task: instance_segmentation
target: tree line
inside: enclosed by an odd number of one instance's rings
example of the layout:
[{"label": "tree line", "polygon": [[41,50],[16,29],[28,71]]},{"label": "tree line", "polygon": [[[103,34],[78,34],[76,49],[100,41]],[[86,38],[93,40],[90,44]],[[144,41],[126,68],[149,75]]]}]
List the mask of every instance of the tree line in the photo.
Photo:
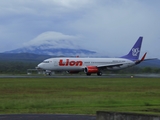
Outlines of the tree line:
[{"label": "tree line", "polygon": [[[28,69],[35,69],[35,68],[38,64],[40,62],[23,62],[19,61],[21,62],[15,61],[0,61],[0,74],[26,74]],[[107,74],[133,74],[148,73],[155,73],[159,74],[160,72],[160,68],[150,67],[142,67],[134,66],[136,67],[132,67],[121,70],[113,71],[106,71]]]},{"label": "tree line", "polygon": [[14,62],[10,61],[9,62],[7,61],[0,61],[0,74],[25,74],[27,71],[27,69],[35,69],[35,67],[36,67],[38,63],[36,62],[20,62],[12,61]]}]

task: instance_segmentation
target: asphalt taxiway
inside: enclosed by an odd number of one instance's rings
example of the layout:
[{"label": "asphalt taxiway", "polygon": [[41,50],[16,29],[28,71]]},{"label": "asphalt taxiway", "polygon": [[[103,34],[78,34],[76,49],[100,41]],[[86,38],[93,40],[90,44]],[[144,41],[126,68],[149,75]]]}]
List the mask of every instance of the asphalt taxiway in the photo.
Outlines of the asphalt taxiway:
[{"label": "asphalt taxiway", "polygon": [[56,114],[12,114],[10,115],[0,115],[0,120],[96,120],[96,116],[88,115],[66,115],[68,114],[64,115],[60,114],[62,115]]},{"label": "asphalt taxiway", "polygon": [[53,75],[49,76],[41,75],[0,75],[0,78],[132,78],[130,77],[134,78],[132,77],[137,78],[160,78],[160,74],[137,74],[131,75],[125,74],[127,75],[119,74],[107,74],[109,75],[104,75],[100,76],[94,75],[89,76],[83,75]]}]

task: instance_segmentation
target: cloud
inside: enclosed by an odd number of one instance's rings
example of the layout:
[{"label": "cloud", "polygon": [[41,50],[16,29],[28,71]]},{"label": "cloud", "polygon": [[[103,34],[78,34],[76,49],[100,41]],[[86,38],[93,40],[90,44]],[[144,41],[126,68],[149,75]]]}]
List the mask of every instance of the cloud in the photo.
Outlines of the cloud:
[{"label": "cloud", "polygon": [[54,44],[54,48],[82,48],[82,45],[81,47],[77,44],[76,44],[77,42],[75,41],[79,39],[79,37],[78,36],[66,35],[58,32],[52,31],[49,31],[45,32],[37,36],[37,37],[26,43],[24,43],[24,47],[31,46],[36,46],[47,45],[51,45],[52,48]]},{"label": "cloud", "polygon": [[[99,50],[106,52],[106,54],[110,54],[111,55],[113,53],[118,56],[118,55],[123,54],[130,49],[139,36],[144,36],[144,42],[146,42],[150,41],[150,38],[155,39],[159,39],[154,37],[158,35],[157,33],[159,26],[158,21],[159,13],[154,10],[151,6],[147,5],[142,2],[136,1],[121,1],[123,2],[117,4],[113,2],[112,4],[108,5],[104,5],[98,4],[96,8],[91,11],[88,11],[88,12],[85,16],[70,24],[69,23],[68,27],[71,26],[73,27],[71,28],[76,30],[80,33],[90,38],[88,45],[88,47],[91,41],[91,40],[97,45],[97,49],[100,45]],[[119,49],[118,53],[115,48]],[[121,46],[125,45],[125,47]],[[149,47],[152,48],[153,46]]]},{"label": "cloud", "polygon": [[17,15],[28,15],[45,16],[62,16],[58,14],[68,13],[71,12],[71,13],[76,11],[77,10],[82,8],[90,3],[93,3],[89,0],[83,0],[79,1],[75,0],[33,0],[35,1],[31,0],[24,1],[22,0],[15,0],[9,1],[11,0],[7,0],[5,1],[1,1],[0,8],[1,6],[0,16],[5,16],[12,15],[10,16]]},{"label": "cloud", "polygon": [[92,1],[88,0],[83,0],[79,1],[75,0],[64,0],[56,1],[58,0],[53,0],[53,4],[54,3],[60,6],[64,7],[77,9],[84,6],[90,4],[88,3],[92,3]]},{"label": "cloud", "polygon": [[[149,0],[136,0],[132,1],[126,0],[79,0],[81,1],[75,0],[29,0],[25,1],[21,0],[6,0],[4,1],[0,1],[0,18],[1,16],[0,25],[0,42],[3,43],[0,47],[0,51],[5,51],[9,49],[13,49],[19,47],[23,44],[34,39],[37,36],[43,37],[41,36],[48,31],[53,31],[64,35],[68,35],[76,38],[77,44],[91,50],[98,51],[106,55],[113,56],[120,56],[127,53],[125,51],[129,51],[132,46],[139,36],[144,36],[144,39],[142,48],[142,52],[149,51],[149,56],[153,57],[159,56],[156,51],[159,51],[160,49],[157,43],[160,39],[159,34],[160,28],[159,21],[160,17],[159,10],[160,10],[159,5],[160,1],[156,0],[153,3]],[[8,44],[12,44],[12,46],[8,48]]]}]

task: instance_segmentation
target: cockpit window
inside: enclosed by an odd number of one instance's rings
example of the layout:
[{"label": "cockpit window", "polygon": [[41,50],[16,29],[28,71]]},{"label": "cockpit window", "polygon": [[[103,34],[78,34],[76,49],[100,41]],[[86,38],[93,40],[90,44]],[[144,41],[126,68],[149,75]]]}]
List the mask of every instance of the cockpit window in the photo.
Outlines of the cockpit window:
[{"label": "cockpit window", "polygon": [[43,61],[43,63],[49,63],[49,61]]}]

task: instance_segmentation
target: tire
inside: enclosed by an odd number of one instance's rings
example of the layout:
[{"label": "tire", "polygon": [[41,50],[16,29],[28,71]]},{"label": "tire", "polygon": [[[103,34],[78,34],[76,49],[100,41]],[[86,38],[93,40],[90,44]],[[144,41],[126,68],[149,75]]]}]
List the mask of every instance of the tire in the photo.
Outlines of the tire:
[{"label": "tire", "polygon": [[98,72],[97,74],[98,76],[102,76],[102,72]]},{"label": "tire", "polygon": [[87,76],[90,76],[92,74],[90,73],[86,73]]}]

